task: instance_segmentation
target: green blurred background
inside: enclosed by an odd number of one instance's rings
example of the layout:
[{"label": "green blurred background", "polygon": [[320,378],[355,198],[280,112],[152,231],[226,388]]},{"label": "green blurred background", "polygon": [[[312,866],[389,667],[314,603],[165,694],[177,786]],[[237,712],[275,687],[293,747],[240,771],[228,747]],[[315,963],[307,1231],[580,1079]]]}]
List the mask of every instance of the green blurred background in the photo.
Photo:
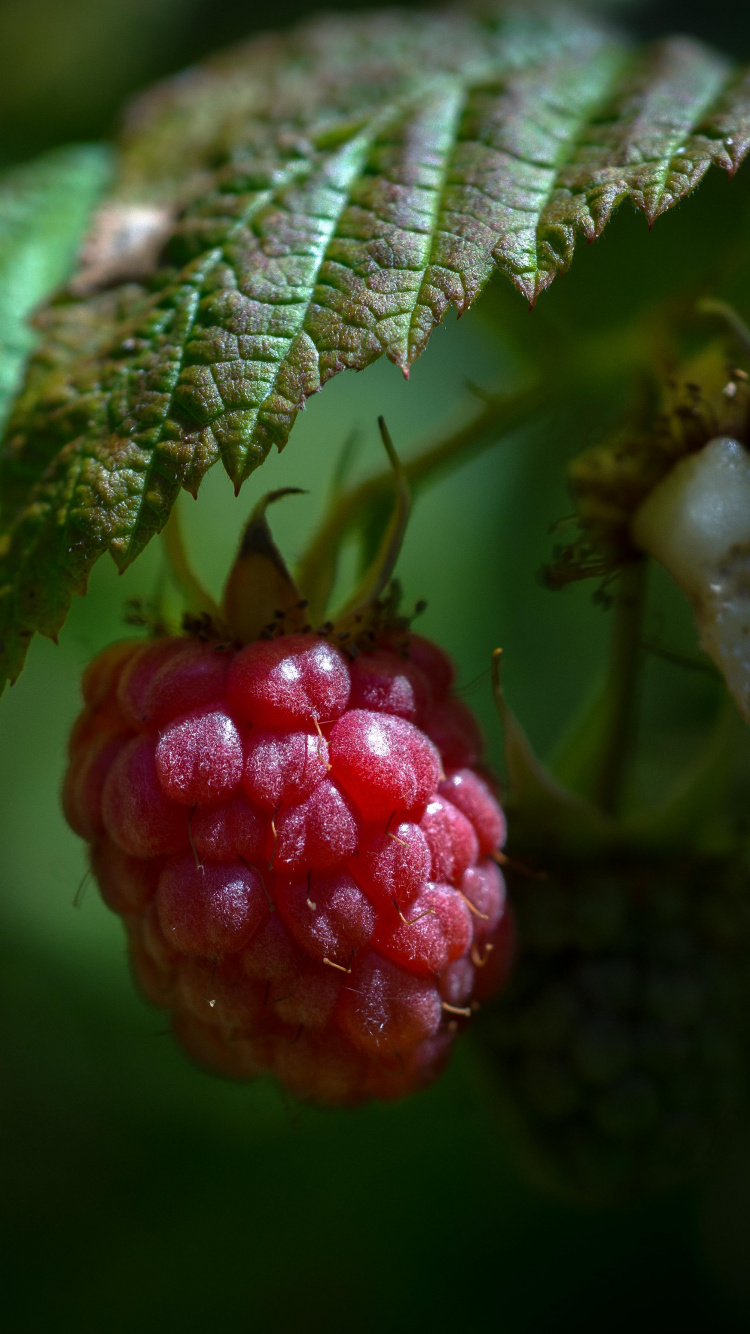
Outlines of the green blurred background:
[{"label": "green blurred background", "polygon": [[[156,542],[123,578],[105,560],[96,568],[88,598],[77,603],[57,646],[37,640],[22,679],[0,704],[0,1124],[5,1236],[0,1253],[6,1326],[14,1330],[319,1330],[442,1329],[465,1324],[501,1331],[743,1331],[750,1328],[750,1149],[740,1140],[701,1189],[631,1208],[587,1213],[535,1193],[522,1180],[500,1134],[491,1078],[468,1040],[437,1087],[405,1104],[332,1114],[291,1105],[268,1084],[234,1087],[191,1068],[165,1034],[165,1019],[137,1000],[128,975],[120,927],[88,886],[73,905],[85,868],[83,849],[62,822],[58,800],[65,740],[78,706],[78,677],[89,656],[121,633],[125,598],[150,595],[160,577],[161,555]],[[550,552],[549,524],[569,511],[562,465],[616,421],[627,393],[606,384],[568,402],[439,483],[418,504],[400,567],[407,599],[428,598],[422,627],[455,655],[466,699],[480,712],[498,758],[487,668],[492,648],[506,647],[508,694],[539,749],[548,753],[597,677],[609,625],[585,585],[556,596],[542,589],[536,573]],[[107,136],[123,98],[146,82],[250,31],[312,12],[302,0],[280,0],[271,8],[213,0],[0,0],[0,162],[16,162],[57,143]],[[237,502],[218,468],[209,476],[198,504],[184,500],[183,512],[194,562],[217,589],[245,516],[261,491],[284,484],[306,487],[310,495],[289,500],[272,515],[278,540],[292,559],[316,524],[342,443],[353,425],[363,430],[362,474],[381,464],[374,418],[383,411],[402,454],[473,409],[467,378],[493,389],[514,384],[523,362],[523,302],[500,286],[473,315],[440,329],[408,384],[386,363],[333,381],[300,418],[289,447],[252,479]],[[750,180],[715,176],[650,235],[642,218],[624,210],[597,246],[578,255],[572,275],[559,281],[532,317],[562,340],[603,331],[685,278],[698,255],[722,250],[749,218]],[[649,782],[650,755],[667,749],[677,764],[715,708],[715,687],[698,677],[686,683],[667,662],[648,666],[641,782]],[[679,26],[738,53],[750,50],[750,21],[738,9],[669,4],[630,8],[628,22],[646,34]],[[693,646],[690,620],[678,597],[656,579],[651,629],[673,645]]]}]

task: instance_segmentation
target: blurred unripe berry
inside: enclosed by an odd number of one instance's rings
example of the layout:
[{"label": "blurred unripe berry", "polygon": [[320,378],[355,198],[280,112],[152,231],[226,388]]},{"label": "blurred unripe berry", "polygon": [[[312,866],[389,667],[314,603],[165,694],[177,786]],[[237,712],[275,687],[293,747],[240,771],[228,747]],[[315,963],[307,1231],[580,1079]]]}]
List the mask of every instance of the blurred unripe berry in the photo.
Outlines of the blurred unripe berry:
[{"label": "blurred unripe berry", "polygon": [[509,878],[519,933],[519,957],[510,988],[480,1016],[479,1029],[529,1173],[548,1188],[591,1204],[626,1198],[673,1185],[701,1171],[744,1106],[750,964],[750,882],[742,863],[697,855],[628,862],[622,859],[559,864],[546,880]]}]

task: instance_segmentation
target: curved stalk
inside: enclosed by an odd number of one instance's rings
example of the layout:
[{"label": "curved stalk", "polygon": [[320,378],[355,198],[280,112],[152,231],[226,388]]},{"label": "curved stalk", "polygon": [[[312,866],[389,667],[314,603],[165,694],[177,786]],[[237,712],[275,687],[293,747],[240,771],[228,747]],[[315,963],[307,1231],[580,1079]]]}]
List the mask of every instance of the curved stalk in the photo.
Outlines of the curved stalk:
[{"label": "curved stalk", "polygon": [[215,625],[223,624],[223,616],[217,603],[199,581],[191,568],[185,547],[177,502],[173,507],[161,535],[170,572],[186,603],[188,612],[196,616],[207,615]]},{"label": "curved stalk", "polygon": [[411,506],[411,494],[403,469],[384,419],[381,415],[377,422],[392,471],[392,483],[395,495],[393,509],[388,526],[384,532],[378,549],[363,578],[350,599],[338,613],[337,620],[356,622],[359,616],[379,598],[390,581],[398,558],[408,522]]},{"label": "curved stalk", "polygon": [[[401,465],[405,482],[414,498],[420,489],[442,472],[494,445],[501,435],[507,434],[525,422],[545,404],[546,394],[536,385],[508,397],[493,397],[473,419],[451,436],[425,449]],[[388,469],[340,495],[303,556],[297,571],[298,584],[311,605],[313,618],[324,615],[326,603],[335,581],[336,556],[349,533],[364,526],[368,514],[377,506],[388,503],[393,494],[393,469]]]}]

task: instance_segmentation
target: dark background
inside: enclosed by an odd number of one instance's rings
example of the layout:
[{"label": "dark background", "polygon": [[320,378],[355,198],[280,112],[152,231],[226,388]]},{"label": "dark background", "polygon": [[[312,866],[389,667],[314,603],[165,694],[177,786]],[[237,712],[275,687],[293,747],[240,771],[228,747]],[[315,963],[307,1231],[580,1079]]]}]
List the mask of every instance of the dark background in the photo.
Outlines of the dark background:
[{"label": "dark background", "polygon": [[[468,1041],[436,1088],[401,1105],[332,1113],[294,1107],[269,1085],[227,1085],[191,1068],[164,1034],[165,1020],[134,997],[118,926],[89,886],[77,908],[72,904],[85,867],[82,849],[63,824],[58,803],[64,742],[77,708],[77,679],[90,654],[121,633],[124,597],[151,592],[161,564],[154,545],[121,580],[110,563],[99,563],[88,599],[77,603],[58,646],[37,642],[23,678],[0,704],[0,1160],[5,1235],[0,1251],[3,1315],[10,1330],[197,1331],[480,1328],[520,1334],[542,1331],[743,1331],[750,1328],[750,1156],[740,1140],[702,1188],[633,1207],[590,1213],[536,1193],[521,1179],[499,1130],[491,1074]],[[592,607],[588,587],[554,597],[539,586],[535,572],[549,553],[548,523],[568,511],[561,464],[603,429],[605,406],[571,404],[543,428],[525,431],[440,484],[418,506],[400,568],[408,597],[428,597],[424,629],[448,646],[498,753],[486,671],[491,648],[506,645],[509,691],[535,742],[547,752],[593,678],[607,631],[606,615]],[[124,98],[141,85],[251,31],[311,13],[310,5],[279,0],[273,7],[208,0],[4,0],[0,5],[0,160],[18,161],[57,143],[108,135]],[[383,410],[403,452],[467,410],[466,377],[494,387],[514,378],[513,345],[477,314],[441,330],[408,385],[385,363],[333,382],[300,420],[288,451],[270,461],[237,503],[217,469],[186,516],[194,559],[216,588],[251,503],[262,490],[292,483],[310,488],[310,498],[290,501],[273,517],[280,543],[294,557],[314,523],[342,441],[354,423],[367,433],[362,469],[379,463],[373,420]],[[626,307],[642,284],[668,291],[700,244],[721,246],[724,211],[747,199],[748,189],[717,176],[649,237],[643,219],[626,210],[546,298],[548,317],[573,330]],[[737,7],[672,4],[629,7],[627,22],[645,34],[681,28],[738,54],[750,52],[750,20]],[[668,665],[651,667],[652,699],[669,699],[676,729],[701,705],[679,700]],[[685,609],[673,602],[673,633],[691,637]]]},{"label": "dark background", "polygon": [[[315,5],[302,0],[279,0],[273,5],[261,5],[252,0],[0,0],[0,47],[3,75],[0,85],[0,160],[18,160],[65,140],[100,136],[111,129],[123,99],[144,84],[202,58],[206,53],[258,30],[290,24],[320,9],[350,11],[369,7],[356,1]],[[631,29],[648,37],[680,30],[713,42],[739,58],[750,52],[750,23],[747,6],[738,0],[708,4],[703,0],[645,0],[590,0],[589,8],[624,14]],[[409,8],[430,8],[412,3]]]}]

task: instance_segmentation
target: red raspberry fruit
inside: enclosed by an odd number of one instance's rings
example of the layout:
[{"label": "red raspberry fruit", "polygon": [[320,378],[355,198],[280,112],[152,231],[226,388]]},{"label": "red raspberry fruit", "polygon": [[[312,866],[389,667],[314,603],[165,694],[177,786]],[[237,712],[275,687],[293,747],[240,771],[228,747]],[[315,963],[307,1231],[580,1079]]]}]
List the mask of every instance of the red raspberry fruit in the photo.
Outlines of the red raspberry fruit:
[{"label": "red raspberry fruit", "polygon": [[182,637],[116,644],[99,656],[83,676],[85,707],[72,735],[63,804],[71,827],[91,844],[92,865],[106,903],[125,920],[135,977],[148,1000],[171,1011],[177,1037],[196,1060],[225,1075],[246,1078],[271,1070],[295,1095],[332,1104],[396,1097],[427,1084],[440,1072],[460,1018],[503,981],[512,953],[512,931],[502,875],[492,857],[506,837],[503,814],[485,780],[470,766],[478,760],[480,738],[472,714],[450,694],[454,669],[439,648],[414,635],[405,650],[393,642],[351,659],[317,634],[294,634],[237,647]]}]

